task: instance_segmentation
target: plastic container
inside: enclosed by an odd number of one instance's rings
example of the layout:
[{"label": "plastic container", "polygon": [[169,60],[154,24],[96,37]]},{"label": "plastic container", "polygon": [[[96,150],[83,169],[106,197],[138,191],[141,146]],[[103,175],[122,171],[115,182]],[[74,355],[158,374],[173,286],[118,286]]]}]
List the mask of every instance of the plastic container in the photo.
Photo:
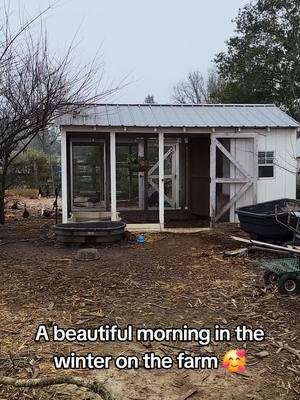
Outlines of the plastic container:
[{"label": "plastic container", "polygon": [[56,234],[57,240],[63,243],[79,243],[92,242],[99,243],[120,241],[122,239],[126,225],[123,221],[100,221],[98,222],[74,223],[69,223],[59,224],[54,226],[54,230]]},{"label": "plastic container", "polygon": [[145,243],[145,239],[143,234],[142,234],[138,235],[138,236],[136,240],[136,242],[140,244],[144,244]]}]

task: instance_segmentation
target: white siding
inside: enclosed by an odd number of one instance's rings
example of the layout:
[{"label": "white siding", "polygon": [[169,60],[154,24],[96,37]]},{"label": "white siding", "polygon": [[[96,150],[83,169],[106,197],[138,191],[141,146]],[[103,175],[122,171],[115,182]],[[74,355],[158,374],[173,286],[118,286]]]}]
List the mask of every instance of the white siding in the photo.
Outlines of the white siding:
[{"label": "white siding", "polygon": [[[281,198],[296,198],[296,170],[297,166],[296,157],[296,130],[292,129],[273,129],[269,131],[257,131],[257,151],[274,151],[275,162],[273,178],[258,178],[257,185],[257,202],[262,202],[274,200]],[[249,139],[242,139],[231,139],[231,153],[250,175],[254,176],[255,172],[253,168],[258,168],[253,162],[253,156],[255,149],[255,144],[253,140]],[[237,201],[235,205],[230,209],[230,222],[238,222],[238,218],[235,212],[236,209],[244,206],[253,204],[253,187],[250,187]],[[231,184],[230,193],[232,198],[242,185],[236,184]],[[242,177],[242,174],[231,164],[231,177]]]},{"label": "white siding", "polygon": [[275,163],[274,174],[274,178],[259,178],[257,187],[258,193],[258,202],[261,202],[273,200],[281,198],[296,198],[296,131],[289,129],[278,129],[276,130],[272,130],[258,136],[258,151],[274,151]]}]

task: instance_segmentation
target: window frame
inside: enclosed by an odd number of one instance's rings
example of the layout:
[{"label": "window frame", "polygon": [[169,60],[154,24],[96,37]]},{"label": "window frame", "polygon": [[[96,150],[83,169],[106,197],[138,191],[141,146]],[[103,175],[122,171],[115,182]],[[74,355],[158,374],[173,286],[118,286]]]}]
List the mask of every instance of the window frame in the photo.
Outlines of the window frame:
[{"label": "window frame", "polygon": [[[262,151],[258,151],[258,167],[257,165],[258,171],[258,179],[261,180],[274,180],[275,178],[275,151],[273,150],[264,150]],[[259,175],[259,171],[260,167],[271,167],[269,166],[273,167],[273,175],[268,177],[260,176]],[[273,153],[272,157],[272,161],[274,162],[270,163],[267,162],[268,158],[271,158],[271,157],[268,157],[267,153]],[[260,157],[260,153],[264,153],[264,163],[260,163],[259,161]]]}]

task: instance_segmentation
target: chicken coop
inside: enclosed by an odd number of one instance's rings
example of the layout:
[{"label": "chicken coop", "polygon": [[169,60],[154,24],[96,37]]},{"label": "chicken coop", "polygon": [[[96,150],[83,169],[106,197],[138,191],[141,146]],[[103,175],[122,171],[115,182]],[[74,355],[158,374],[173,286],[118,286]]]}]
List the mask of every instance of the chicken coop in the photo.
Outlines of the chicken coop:
[{"label": "chicken coop", "polygon": [[221,221],[236,222],[235,210],[239,207],[284,197],[296,198],[296,139],[299,123],[274,105],[176,105],[142,104],[138,105],[114,104],[102,104],[84,107],[60,118],[61,141],[63,222],[78,222],[104,220],[124,220],[130,227],[145,230],[164,230],[174,226],[189,227],[207,226]]}]

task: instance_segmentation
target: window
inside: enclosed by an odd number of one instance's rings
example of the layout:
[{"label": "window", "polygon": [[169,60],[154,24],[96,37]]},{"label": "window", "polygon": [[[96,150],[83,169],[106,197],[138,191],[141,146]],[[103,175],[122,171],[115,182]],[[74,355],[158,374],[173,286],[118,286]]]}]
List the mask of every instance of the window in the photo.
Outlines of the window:
[{"label": "window", "polygon": [[275,152],[272,151],[268,152],[258,152],[258,174],[259,178],[273,178],[274,176],[274,153]]}]

